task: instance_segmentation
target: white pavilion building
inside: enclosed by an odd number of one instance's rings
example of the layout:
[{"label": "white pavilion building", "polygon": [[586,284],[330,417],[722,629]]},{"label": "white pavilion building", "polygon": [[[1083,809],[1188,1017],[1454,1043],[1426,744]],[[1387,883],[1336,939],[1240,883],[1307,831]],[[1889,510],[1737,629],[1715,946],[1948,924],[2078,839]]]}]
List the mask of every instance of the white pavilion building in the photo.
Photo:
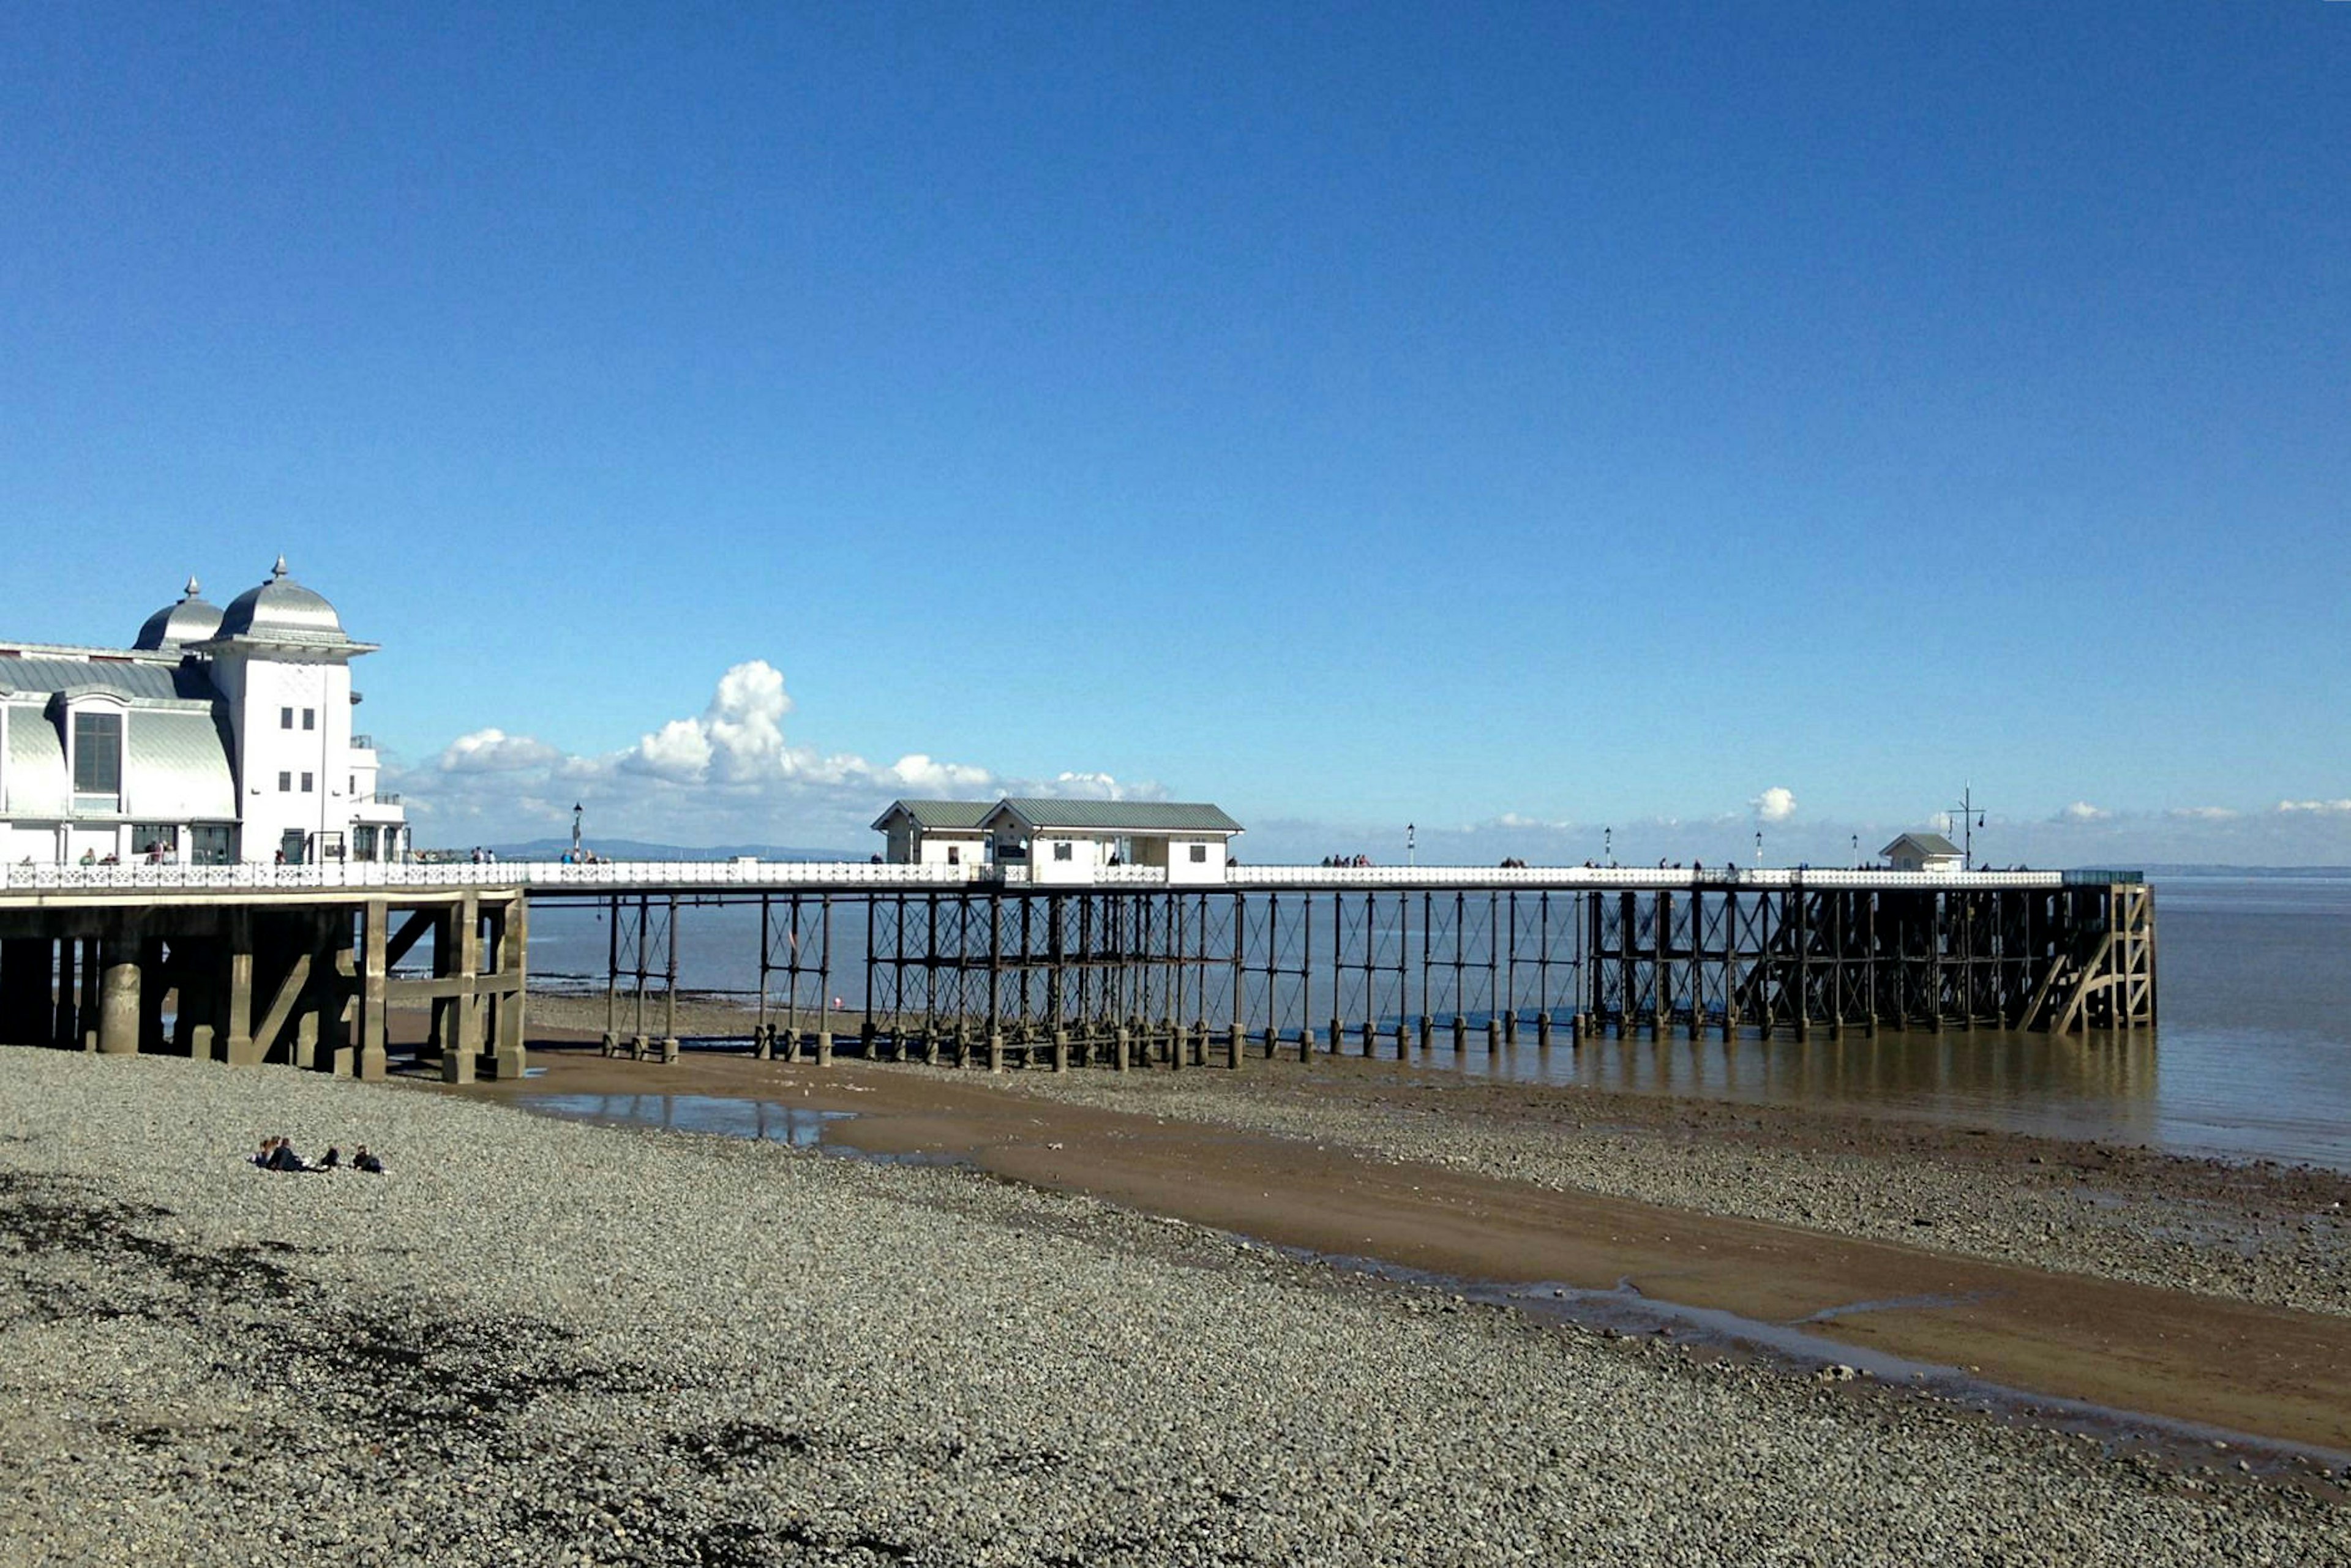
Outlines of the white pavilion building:
[{"label": "white pavilion building", "polygon": [[204,601],[192,578],[182,599],[150,616],[128,649],[18,643],[0,634],[0,860],[8,863],[168,860],[198,864],[401,859],[408,850],[408,830],[398,797],[377,792],[378,758],[368,737],[352,734],[350,661],[376,648],[349,637],[329,602],[288,577],[282,556],[266,580],[220,609]]}]

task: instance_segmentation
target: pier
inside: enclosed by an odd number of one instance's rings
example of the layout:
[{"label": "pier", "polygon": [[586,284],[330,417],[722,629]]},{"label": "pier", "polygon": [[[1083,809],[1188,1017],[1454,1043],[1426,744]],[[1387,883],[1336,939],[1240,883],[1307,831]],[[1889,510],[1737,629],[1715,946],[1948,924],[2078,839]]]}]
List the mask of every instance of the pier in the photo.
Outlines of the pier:
[{"label": "pier", "polygon": [[429,1010],[424,1056],[451,1082],[523,1071],[529,907],[592,905],[605,924],[605,1051],[674,1061],[681,956],[696,908],[756,906],[758,987],[742,997],[753,1051],[825,1062],[834,1052],[985,1067],[1230,1068],[1286,1052],[1395,1057],[1575,1044],[1599,1032],[1655,1038],[1992,1029],[2074,1033],[2152,1027],[2158,1016],[2153,894],[2137,872],[1228,867],[1214,885],[1171,880],[1165,868],[1107,866],[1086,885],[1031,883],[1017,866],[681,862],[601,863],[13,866],[0,882],[0,1039],[112,1052],[149,1051],[381,1077],[391,1009]]}]

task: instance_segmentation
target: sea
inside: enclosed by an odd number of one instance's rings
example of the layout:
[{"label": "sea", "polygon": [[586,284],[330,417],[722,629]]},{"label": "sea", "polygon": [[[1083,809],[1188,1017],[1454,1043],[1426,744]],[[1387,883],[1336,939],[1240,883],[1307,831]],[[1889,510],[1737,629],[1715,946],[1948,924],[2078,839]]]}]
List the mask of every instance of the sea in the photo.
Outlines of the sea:
[{"label": "sea", "polygon": [[[1458,1057],[1447,1045],[1421,1060],[1474,1076],[1744,1103],[1828,1107],[2230,1158],[2307,1163],[2351,1171],[2351,876],[2182,875],[2156,878],[2160,1023],[2150,1030],[2067,1037],[1988,1030],[1791,1039],[1599,1039],[1538,1051],[1526,1029],[1517,1048],[1489,1054],[1479,1031]],[[757,997],[758,916],[755,906],[688,907],[680,923],[681,989]],[[535,981],[602,991],[609,934],[597,909],[535,905],[528,957]],[[802,1006],[831,1001],[852,1012],[864,1008],[862,918],[836,920],[828,996],[803,981]],[[1327,984],[1318,977],[1310,1009],[1328,1009]]]}]

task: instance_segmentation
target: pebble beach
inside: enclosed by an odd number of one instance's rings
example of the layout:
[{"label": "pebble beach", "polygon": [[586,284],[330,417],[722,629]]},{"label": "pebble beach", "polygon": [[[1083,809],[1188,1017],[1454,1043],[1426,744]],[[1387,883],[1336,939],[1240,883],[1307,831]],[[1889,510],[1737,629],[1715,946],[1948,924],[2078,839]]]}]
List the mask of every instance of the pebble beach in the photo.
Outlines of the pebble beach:
[{"label": "pebble beach", "polygon": [[[2328,1500],[2261,1477],[2208,1479],[2114,1455],[2095,1442],[1639,1338],[1607,1338],[1321,1267],[1222,1234],[943,1167],[862,1161],[771,1144],[560,1123],[409,1084],[360,1085],[284,1071],[11,1050],[0,1054],[0,1563],[2351,1563],[2351,1516]],[[310,1154],[364,1141],[387,1155],[389,1174],[265,1175],[242,1156],[274,1133]]]}]

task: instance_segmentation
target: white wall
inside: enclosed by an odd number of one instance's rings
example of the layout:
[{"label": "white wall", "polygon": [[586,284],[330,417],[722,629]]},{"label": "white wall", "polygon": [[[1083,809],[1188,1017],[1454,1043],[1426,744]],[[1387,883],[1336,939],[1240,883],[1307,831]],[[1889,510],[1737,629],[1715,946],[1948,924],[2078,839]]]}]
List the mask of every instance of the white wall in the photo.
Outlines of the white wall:
[{"label": "white wall", "polygon": [[917,863],[934,865],[953,863],[967,866],[986,862],[986,836],[974,831],[931,831],[920,833]]},{"label": "white wall", "polygon": [[[1169,884],[1223,883],[1228,857],[1227,841],[1220,837],[1190,839],[1173,837],[1165,841]],[[1203,851],[1203,859],[1196,862],[1192,857],[1195,848]]]},{"label": "white wall", "polygon": [[[305,663],[235,654],[214,662],[214,683],[231,698],[237,753],[242,828],[239,852],[244,862],[272,862],[287,832],[298,831],[315,847],[321,834],[340,834],[347,852],[354,802],[351,794],[350,671],[338,662]],[[291,728],[281,722],[287,708],[294,710]],[[305,709],[313,716],[313,728],[302,728]],[[304,773],[311,775],[311,790],[300,789]],[[280,774],[287,775],[289,789],[279,789]]]},{"label": "white wall", "polygon": [[[1029,852],[1029,880],[1033,884],[1087,885],[1097,880],[1097,873],[1106,863],[1112,847],[1109,841],[1066,833],[1038,833],[1031,841]],[[1056,844],[1069,845],[1069,859],[1057,859],[1054,852]]]}]

